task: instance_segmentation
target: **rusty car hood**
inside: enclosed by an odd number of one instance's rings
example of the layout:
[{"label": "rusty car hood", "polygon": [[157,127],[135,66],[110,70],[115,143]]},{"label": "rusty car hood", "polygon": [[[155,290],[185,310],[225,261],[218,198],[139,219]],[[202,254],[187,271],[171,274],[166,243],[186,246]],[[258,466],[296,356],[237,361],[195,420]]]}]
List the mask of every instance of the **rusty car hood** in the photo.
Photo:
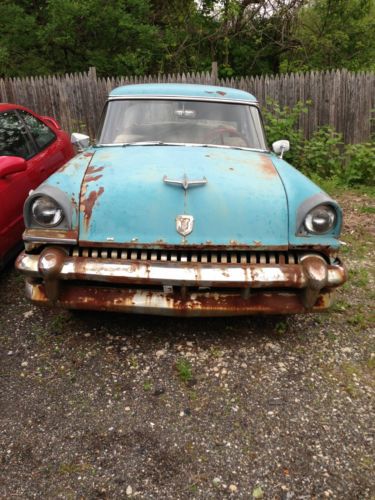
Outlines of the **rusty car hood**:
[{"label": "rusty car hood", "polygon": [[[198,146],[169,146],[165,145],[133,146],[97,148],[85,173],[81,188],[79,222],[79,239],[81,243],[94,243],[162,245],[179,244],[196,245],[267,246],[284,247],[288,245],[288,206],[283,184],[269,154],[255,151]],[[184,236],[177,231],[176,217],[185,215],[193,216],[193,225],[191,233]],[[207,180],[207,184],[193,185],[189,181],[202,181]],[[184,179],[188,184],[187,190],[182,187]]]}]

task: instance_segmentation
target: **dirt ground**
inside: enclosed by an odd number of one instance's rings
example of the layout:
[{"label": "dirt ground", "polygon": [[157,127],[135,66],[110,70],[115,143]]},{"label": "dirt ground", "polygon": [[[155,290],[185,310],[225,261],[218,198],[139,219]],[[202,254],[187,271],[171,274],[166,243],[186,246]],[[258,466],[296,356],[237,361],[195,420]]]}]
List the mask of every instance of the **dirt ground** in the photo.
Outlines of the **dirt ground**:
[{"label": "dirt ground", "polygon": [[346,214],[343,257],[350,268],[350,281],[338,292],[336,304],[329,313],[279,318],[180,319],[93,313],[80,313],[43,309],[30,305],[24,297],[22,279],[10,265],[0,276],[0,498],[107,499],[134,497],[151,499],[238,498],[308,499],[312,498],[375,499],[374,456],[374,366],[374,262],[375,218],[374,200],[367,196],[350,193],[339,197]]}]

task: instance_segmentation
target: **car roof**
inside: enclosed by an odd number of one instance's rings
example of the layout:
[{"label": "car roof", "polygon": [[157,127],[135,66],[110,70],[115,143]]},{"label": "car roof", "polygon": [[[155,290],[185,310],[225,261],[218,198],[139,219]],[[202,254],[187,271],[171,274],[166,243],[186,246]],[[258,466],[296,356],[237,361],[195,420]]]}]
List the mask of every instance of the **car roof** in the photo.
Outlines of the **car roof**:
[{"label": "car roof", "polygon": [[252,94],[238,89],[208,85],[192,84],[176,84],[142,84],[121,86],[114,89],[110,92],[109,97],[185,97],[191,98],[220,100],[257,102],[257,100]]},{"label": "car roof", "polygon": [[9,103],[1,103],[0,101],[0,111],[7,111],[15,109],[23,110],[36,114],[36,113],[30,110],[30,109],[20,105]]}]

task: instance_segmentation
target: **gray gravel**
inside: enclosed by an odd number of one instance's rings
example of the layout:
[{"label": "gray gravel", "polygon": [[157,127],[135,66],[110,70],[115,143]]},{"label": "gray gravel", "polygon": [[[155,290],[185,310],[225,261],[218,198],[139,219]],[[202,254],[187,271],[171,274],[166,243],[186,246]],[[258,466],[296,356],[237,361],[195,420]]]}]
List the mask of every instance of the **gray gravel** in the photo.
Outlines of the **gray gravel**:
[{"label": "gray gravel", "polygon": [[10,266],[0,277],[1,386],[0,393],[0,498],[116,498],[135,497],[151,499],[220,498],[269,498],[292,499],[328,498],[369,499],[375,497],[374,464],[374,379],[373,266],[373,217],[359,210],[370,202],[365,198],[348,196],[343,200],[348,212],[346,259],[352,263],[351,282],[339,291],[337,306],[328,314],[270,318],[181,319],[118,315],[106,313],[77,313],[37,308],[24,300],[22,280]]}]

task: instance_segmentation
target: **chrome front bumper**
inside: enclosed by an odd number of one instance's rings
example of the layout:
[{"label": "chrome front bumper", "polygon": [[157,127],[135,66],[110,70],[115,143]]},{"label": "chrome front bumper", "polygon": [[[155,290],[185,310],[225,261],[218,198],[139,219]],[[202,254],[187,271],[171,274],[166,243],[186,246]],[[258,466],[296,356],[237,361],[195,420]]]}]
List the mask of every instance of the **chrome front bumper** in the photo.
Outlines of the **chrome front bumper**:
[{"label": "chrome front bumper", "polygon": [[330,265],[318,254],[306,254],[295,264],[213,264],[177,262],[170,263],[131,261],[68,256],[61,247],[46,248],[40,255],[21,253],[16,262],[16,268],[27,276],[27,295],[33,302],[54,304],[69,308],[110,310],[156,314],[176,315],[210,315],[303,312],[307,310],[322,310],[330,306],[333,289],[346,281],[346,268],[339,262]]}]

